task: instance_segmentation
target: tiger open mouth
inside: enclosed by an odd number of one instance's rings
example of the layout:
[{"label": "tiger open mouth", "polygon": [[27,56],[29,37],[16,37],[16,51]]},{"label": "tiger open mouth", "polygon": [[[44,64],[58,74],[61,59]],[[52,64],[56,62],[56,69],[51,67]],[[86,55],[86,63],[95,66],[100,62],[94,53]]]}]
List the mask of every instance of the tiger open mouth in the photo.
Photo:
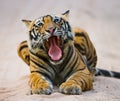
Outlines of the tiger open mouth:
[{"label": "tiger open mouth", "polygon": [[61,47],[62,49],[61,44],[62,40],[61,39],[59,36],[53,36],[53,35],[49,38],[48,39],[46,42],[46,45],[48,52],[49,57],[54,61],[59,61],[61,59],[62,55],[62,51]]}]

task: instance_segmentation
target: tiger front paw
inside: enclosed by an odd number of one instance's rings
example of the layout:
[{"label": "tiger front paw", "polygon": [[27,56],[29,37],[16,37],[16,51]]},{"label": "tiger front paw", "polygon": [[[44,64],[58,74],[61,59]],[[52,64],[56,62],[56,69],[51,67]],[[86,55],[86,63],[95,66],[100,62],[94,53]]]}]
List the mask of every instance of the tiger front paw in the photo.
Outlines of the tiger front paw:
[{"label": "tiger front paw", "polygon": [[49,82],[43,81],[41,82],[33,82],[31,85],[31,94],[44,94],[48,95],[52,93],[53,92],[53,88],[51,84]]},{"label": "tiger front paw", "polygon": [[72,95],[70,94],[74,95],[78,95],[82,93],[82,89],[81,89],[80,85],[77,84],[69,81],[62,83],[59,88],[59,91],[64,94],[69,94]]},{"label": "tiger front paw", "polygon": [[32,73],[30,76],[30,82],[29,82],[31,89],[31,94],[44,94],[48,95],[52,93],[53,89],[53,86],[51,82],[43,76],[41,76],[41,75],[36,73]]}]

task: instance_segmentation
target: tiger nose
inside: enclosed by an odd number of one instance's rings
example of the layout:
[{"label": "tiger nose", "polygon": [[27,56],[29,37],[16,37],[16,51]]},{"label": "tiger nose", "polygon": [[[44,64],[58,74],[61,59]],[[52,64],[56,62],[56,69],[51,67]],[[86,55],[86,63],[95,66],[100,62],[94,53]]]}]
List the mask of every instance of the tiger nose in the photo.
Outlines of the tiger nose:
[{"label": "tiger nose", "polygon": [[49,34],[50,33],[53,34],[55,30],[55,28],[53,27],[51,27],[46,30]]}]

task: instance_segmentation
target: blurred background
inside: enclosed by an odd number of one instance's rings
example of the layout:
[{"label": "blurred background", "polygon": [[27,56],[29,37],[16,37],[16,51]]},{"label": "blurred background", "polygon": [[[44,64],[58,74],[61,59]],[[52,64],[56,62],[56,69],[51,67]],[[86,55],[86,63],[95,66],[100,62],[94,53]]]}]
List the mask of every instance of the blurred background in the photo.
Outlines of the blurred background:
[{"label": "blurred background", "polygon": [[[17,47],[20,42],[26,40],[27,38],[27,30],[26,26],[22,23],[21,19],[27,19],[31,20],[47,14],[56,14],[65,12],[66,10],[70,10],[70,22],[73,27],[79,27],[85,29],[88,33],[90,37],[96,48],[98,56],[98,63],[97,67],[120,72],[120,0],[0,0],[0,82],[10,81],[15,80],[25,75],[29,74],[29,67],[18,57],[17,52]],[[2,86],[2,83],[0,83],[0,86]]]}]

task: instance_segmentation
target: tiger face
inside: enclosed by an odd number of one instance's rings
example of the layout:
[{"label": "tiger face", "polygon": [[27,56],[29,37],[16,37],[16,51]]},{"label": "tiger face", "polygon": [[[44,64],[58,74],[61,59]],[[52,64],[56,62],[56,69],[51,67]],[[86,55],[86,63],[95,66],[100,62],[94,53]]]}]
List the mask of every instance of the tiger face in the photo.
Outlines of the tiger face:
[{"label": "tiger face", "polygon": [[27,20],[23,20],[23,21],[27,26],[29,28],[29,32],[28,37],[29,35],[28,43],[29,49],[35,52],[37,52],[41,50],[44,50],[48,55],[52,61],[57,61],[61,60],[61,59],[63,56],[63,51],[65,46],[68,42],[73,40],[74,36],[72,33],[71,27],[68,21],[69,10],[64,13],[59,15],[49,15],[43,16],[39,18],[32,21]]}]

